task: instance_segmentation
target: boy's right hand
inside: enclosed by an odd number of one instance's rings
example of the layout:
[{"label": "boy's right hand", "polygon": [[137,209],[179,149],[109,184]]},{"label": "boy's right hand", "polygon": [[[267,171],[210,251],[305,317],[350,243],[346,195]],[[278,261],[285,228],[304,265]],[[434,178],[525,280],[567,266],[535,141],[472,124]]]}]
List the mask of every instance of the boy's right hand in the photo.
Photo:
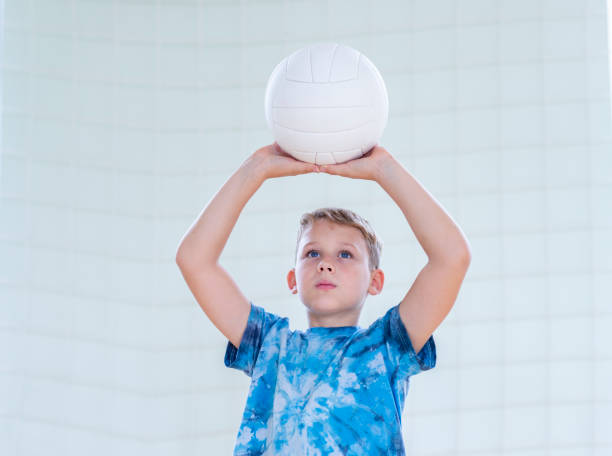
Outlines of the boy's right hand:
[{"label": "boy's right hand", "polygon": [[274,143],[263,147],[255,151],[250,158],[256,162],[265,179],[287,176],[292,176],[314,172],[320,172],[318,165],[301,161],[296,159],[281,149],[281,148],[275,141]]}]

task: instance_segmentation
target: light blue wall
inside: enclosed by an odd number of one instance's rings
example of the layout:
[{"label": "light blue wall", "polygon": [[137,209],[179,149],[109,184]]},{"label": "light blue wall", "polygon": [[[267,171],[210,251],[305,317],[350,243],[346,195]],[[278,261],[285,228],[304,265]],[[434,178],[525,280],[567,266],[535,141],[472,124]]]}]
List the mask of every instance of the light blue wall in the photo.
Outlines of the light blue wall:
[{"label": "light blue wall", "polygon": [[[472,248],[472,263],[453,310],[435,333],[438,352],[437,368],[412,379],[402,422],[408,455],[604,455],[611,450],[612,299],[612,151],[609,55],[605,0],[201,1],[7,0],[2,40],[2,135],[0,215],[0,445],[2,455],[160,455],[231,454],[250,380],[243,374],[223,366],[226,341],[198,307],[175,263],[176,246],[188,227],[237,166],[258,147],[274,142],[265,124],[263,100],[266,81],[275,64],[294,50],[316,41],[337,41],[361,50],[379,69],[389,90],[389,122],[380,142],[432,193],[464,231]],[[381,266],[386,278],[383,294],[369,297],[359,325],[366,326],[400,301],[427,259],[399,208],[376,183],[322,175],[268,180],[246,205],[220,260],[252,302],[291,319],[294,329],[307,327],[303,306],[284,281],[292,264],[299,215],[320,206],[335,205],[355,210],[370,221],[384,242]]]}]

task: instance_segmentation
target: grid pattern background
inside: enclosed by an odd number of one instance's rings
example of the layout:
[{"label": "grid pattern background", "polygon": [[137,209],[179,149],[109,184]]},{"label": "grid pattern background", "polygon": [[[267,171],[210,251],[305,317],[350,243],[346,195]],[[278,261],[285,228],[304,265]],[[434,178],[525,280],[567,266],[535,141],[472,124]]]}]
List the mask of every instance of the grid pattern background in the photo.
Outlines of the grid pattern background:
[{"label": "grid pattern background", "polygon": [[[197,305],[173,260],[182,235],[228,177],[252,151],[274,141],[266,127],[263,106],[265,86],[273,66],[292,51],[316,41],[337,41],[364,52],[380,70],[389,91],[389,122],[380,142],[434,195],[467,235],[473,260],[453,310],[435,332],[438,354],[437,368],[412,378],[403,416],[404,440],[409,455],[603,456],[612,454],[612,141],[608,31],[606,0],[353,0],[333,1],[5,0],[2,4],[2,129],[0,159],[0,383],[0,453],[4,455],[230,455],[248,393],[249,377],[222,364],[227,342]],[[359,325],[366,326],[400,301],[427,259],[399,208],[375,182],[313,174],[267,181],[247,204],[219,260],[253,303],[291,319],[294,330],[308,327],[303,306],[284,281],[292,265],[299,215],[320,206],[349,207],[370,221],[384,242],[381,267],[386,277],[384,293],[368,297]]]}]

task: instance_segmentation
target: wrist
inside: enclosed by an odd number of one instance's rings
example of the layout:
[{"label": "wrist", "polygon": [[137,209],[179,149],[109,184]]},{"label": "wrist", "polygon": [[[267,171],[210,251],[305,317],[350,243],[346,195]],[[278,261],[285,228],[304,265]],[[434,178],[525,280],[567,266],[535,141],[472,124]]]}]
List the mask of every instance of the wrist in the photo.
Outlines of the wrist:
[{"label": "wrist", "polygon": [[241,165],[239,169],[243,172],[250,178],[254,179],[261,182],[265,181],[268,177],[266,173],[262,157],[253,152]]},{"label": "wrist", "polygon": [[380,183],[397,170],[398,166],[401,167],[402,165],[397,161],[393,155],[387,152],[378,162],[376,168],[375,177],[375,181]]}]

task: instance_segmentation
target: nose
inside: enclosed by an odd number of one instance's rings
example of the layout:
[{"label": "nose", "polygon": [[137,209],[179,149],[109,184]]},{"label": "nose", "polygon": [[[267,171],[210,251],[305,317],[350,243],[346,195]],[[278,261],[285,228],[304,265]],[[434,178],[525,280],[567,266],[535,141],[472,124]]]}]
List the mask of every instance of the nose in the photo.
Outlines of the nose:
[{"label": "nose", "polygon": [[333,273],[334,271],[334,266],[324,261],[321,261],[318,266],[318,270],[321,272],[325,271]]}]

